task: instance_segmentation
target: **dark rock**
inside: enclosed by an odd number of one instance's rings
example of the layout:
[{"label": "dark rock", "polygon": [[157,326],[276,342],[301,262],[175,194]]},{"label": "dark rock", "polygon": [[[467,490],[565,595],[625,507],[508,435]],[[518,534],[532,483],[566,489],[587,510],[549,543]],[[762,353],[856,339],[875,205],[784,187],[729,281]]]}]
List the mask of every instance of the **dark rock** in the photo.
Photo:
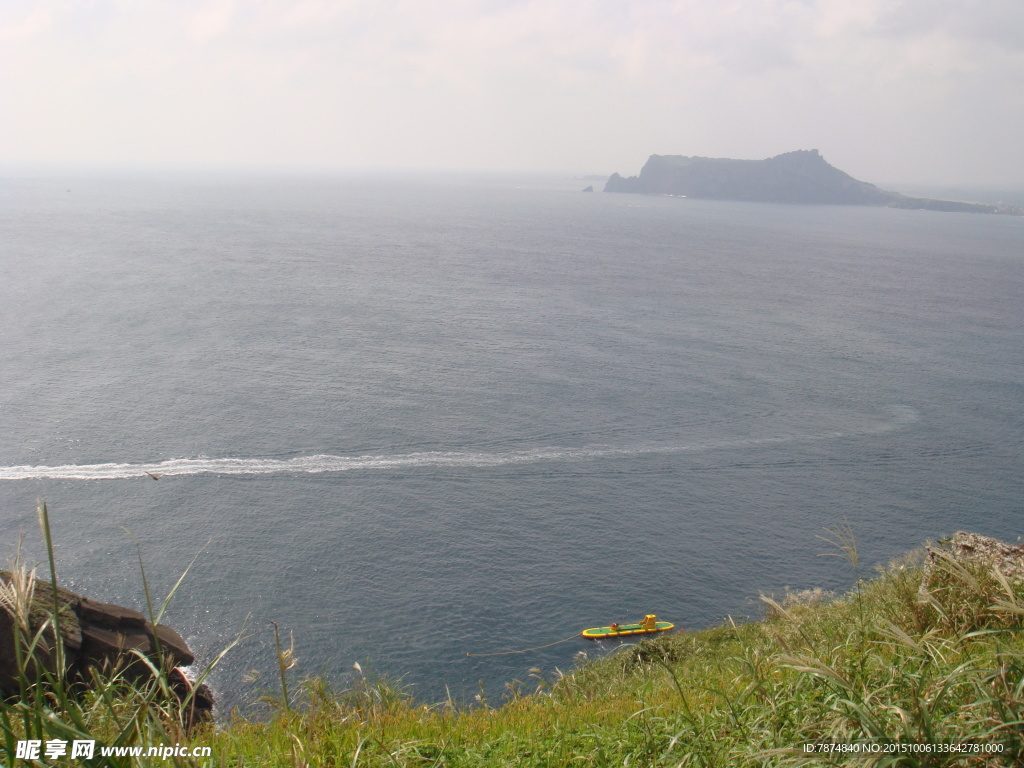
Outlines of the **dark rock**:
[{"label": "dark rock", "polygon": [[83,643],[79,656],[90,664],[95,665],[99,662],[116,662],[120,657],[135,651],[148,656],[152,655],[153,647],[149,634],[144,630],[124,630],[120,631],[94,625],[86,624],[82,629]]},{"label": "dark rock", "polygon": [[75,613],[69,611],[62,613],[61,620],[61,633],[66,647],[71,650],[76,651],[80,649],[83,641],[81,627],[81,623]]},{"label": "dark rock", "polygon": [[213,695],[210,689],[205,683],[196,685],[179,669],[173,669],[168,677],[169,685],[176,696],[185,706],[184,716],[187,727],[191,727],[199,722],[205,722],[209,720],[215,703]]},{"label": "dark rock", "polygon": [[161,652],[174,661],[175,666],[189,666],[196,660],[183,638],[172,628],[163,624],[158,624],[153,628],[147,629],[151,637],[154,633]]},{"label": "dark rock", "polygon": [[[56,592],[59,609],[60,638],[63,645],[67,674],[88,681],[90,669],[120,667],[127,676],[142,680],[152,674],[151,668],[139,658],[140,654],[148,658],[154,666],[167,670],[172,689],[181,701],[189,703],[188,723],[210,718],[214,698],[206,686],[193,687],[179,667],[193,664],[195,658],[184,639],[172,628],[163,624],[151,625],[142,613],[122,606],[94,601],[58,587]],[[15,617],[5,605],[0,604],[0,696],[17,696],[21,690],[15,645],[17,627]],[[54,589],[48,582],[36,580],[28,617],[30,633],[34,635],[48,620],[53,611]],[[39,671],[56,672],[53,632],[44,630],[27,670],[27,683],[34,683]],[[9,584],[12,578],[7,571],[0,571],[0,580]]]},{"label": "dark rock", "polygon": [[146,618],[141,612],[112,604],[95,602],[87,598],[82,598],[77,611],[78,615],[84,620],[107,627],[134,627],[145,628],[148,622]]},{"label": "dark rock", "polygon": [[[17,695],[20,691],[17,656],[15,645],[16,624],[13,616],[5,610],[0,609],[0,693],[4,696]],[[50,672],[55,671],[48,644],[43,641],[37,648],[37,652],[27,666],[27,677],[34,677],[40,672],[45,671]]]}]

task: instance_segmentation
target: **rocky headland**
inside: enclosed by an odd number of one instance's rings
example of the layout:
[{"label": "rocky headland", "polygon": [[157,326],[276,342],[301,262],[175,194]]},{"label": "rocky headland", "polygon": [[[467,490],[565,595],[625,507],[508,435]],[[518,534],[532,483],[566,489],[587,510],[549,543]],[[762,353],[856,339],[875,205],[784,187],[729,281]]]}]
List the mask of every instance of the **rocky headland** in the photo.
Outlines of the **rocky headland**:
[{"label": "rocky headland", "polygon": [[[210,716],[214,703],[212,694],[204,684],[195,688],[180,668],[192,664],[195,658],[185,641],[174,629],[161,623],[153,624],[139,611],[113,604],[98,602],[58,587],[56,596],[65,676],[88,682],[92,670],[120,669],[127,678],[140,681],[153,676],[153,668],[166,670],[168,686],[176,697],[190,703],[189,721],[205,720]],[[58,656],[50,617],[53,613],[54,587],[48,582],[0,570],[0,587],[6,599],[0,599],[0,697],[18,696],[26,681],[19,669],[17,644],[21,634],[22,654],[27,638],[39,637],[25,671],[30,679],[38,673],[61,674],[56,668]]]},{"label": "rocky headland", "polygon": [[604,192],[659,194],[691,198],[776,203],[854,205],[978,213],[1021,213],[1020,209],[992,204],[912,197],[884,190],[872,184],[858,180],[829,164],[816,149],[789,152],[763,160],[749,160],[661,155],[651,155],[638,176],[623,177],[615,172],[607,181]]}]

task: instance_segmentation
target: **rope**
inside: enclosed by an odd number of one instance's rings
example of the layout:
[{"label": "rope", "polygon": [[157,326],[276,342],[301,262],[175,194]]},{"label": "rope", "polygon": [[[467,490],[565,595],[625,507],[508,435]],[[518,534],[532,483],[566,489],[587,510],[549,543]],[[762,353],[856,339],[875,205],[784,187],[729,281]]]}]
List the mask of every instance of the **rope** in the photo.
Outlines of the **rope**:
[{"label": "rope", "polygon": [[486,657],[503,655],[520,654],[547,648],[574,640],[581,636],[578,632],[567,638],[545,645],[521,650],[514,650],[501,652],[477,654],[467,652],[467,657]]}]

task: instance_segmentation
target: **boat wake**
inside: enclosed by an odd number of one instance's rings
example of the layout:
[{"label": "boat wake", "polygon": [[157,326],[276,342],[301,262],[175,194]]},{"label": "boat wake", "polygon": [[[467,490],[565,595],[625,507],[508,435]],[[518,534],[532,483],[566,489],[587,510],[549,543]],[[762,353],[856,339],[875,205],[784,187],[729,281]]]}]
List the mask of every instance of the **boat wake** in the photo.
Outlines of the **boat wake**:
[{"label": "boat wake", "polygon": [[111,463],[0,467],[0,481],[37,479],[110,480],[146,477],[182,476],[207,474],[228,476],[278,474],[310,474],[428,468],[481,468],[554,461],[579,462],[607,458],[695,452],[829,439],[893,431],[918,420],[917,412],[905,405],[893,408],[894,418],[873,426],[850,432],[836,432],[778,437],[743,439],[685,445],[638,445],[620,448],[601,445],[578,448],[557,447],[505,452],[434,451],[399,454],[345,456],[322,454],[283,459],[257,458],[182,458],[146,463]]}]

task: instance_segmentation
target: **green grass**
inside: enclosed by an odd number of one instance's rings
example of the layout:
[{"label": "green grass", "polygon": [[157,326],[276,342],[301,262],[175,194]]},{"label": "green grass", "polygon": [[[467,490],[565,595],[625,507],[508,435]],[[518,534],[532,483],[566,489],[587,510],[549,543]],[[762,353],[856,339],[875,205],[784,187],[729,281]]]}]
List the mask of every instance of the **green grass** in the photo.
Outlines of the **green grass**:
[{"label": "green grass", "polygon": [[[164,743],[212,747],[212,758],[121,762],[116,765],[317,766],[529,767],[626,766],[738,766],[791,765],[1010,766],[1024,763],[1024,586],[1009,584],[996,573],[941,560],[922,591],[923,570],[919,553],[891,566],[835,600],[814,592],[765,600],[766,615],[762,621],[663,636],[635,644],[564,675],[545,676],[538,670],[527,681],[510,684],[507,700],[500,706],[461,707],[449,702],[428,706],[413,700],[400,686],[356,672],[336,689],[326,679],[297,679],[289,647],[277,646],[281,688],[268,715],[259,718],[234,715],[224,722],[185,733],[180,715],[149,689],[122,688],[116,679],[98,678],[91,693],[76,696],[31,695],[26,702],[5,704],[1,724],[8,747],[24,733],[65,734],[71,729],[142,746]],[[998,751],[807,754],[805,743],[876,745],[875,749],[920,750],[922,745],[973,745]],[[836,540],[853,548],[852,537]]]}]

